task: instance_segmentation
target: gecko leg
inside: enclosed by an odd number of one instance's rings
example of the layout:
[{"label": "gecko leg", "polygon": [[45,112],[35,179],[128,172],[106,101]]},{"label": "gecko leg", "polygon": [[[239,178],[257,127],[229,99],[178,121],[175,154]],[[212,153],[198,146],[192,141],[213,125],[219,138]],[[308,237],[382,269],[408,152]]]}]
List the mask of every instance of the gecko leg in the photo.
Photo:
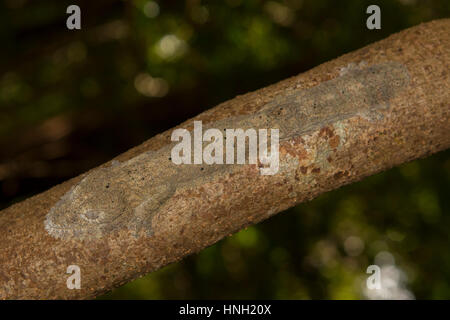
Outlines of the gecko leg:
[{"label": "gecko leg", "polygon": [[134,209],[134,214],[132,220],[128,224],[128,229],[132,231],[134,236],[138,238],[138,235],[142,230],[145,231],[147,236],[151,236],[153,234],[152,223],[153,218],[160,208],[170,197],[174,194],[175,190],[171,185],[166,184],[164,185],[153,188],[150,192],[151,196]]}]

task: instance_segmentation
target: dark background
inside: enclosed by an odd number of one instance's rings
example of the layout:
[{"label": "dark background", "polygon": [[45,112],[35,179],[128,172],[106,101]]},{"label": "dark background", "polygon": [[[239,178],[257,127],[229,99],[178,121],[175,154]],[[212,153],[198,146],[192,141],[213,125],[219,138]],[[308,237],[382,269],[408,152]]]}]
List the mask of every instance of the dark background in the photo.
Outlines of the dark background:
[{"label": "dark background", "polygon": [[[223,101],[305,71],[321,63],[419,23],[450,16],[450,0],[357,1],[309,0],[261,1],[255,0],[197,1],[99,0],[95,1],[5,0],[0,2],[0,207],[4,208],[100,164],[153,136]],[[450,152],[446,151],[426,159],[412,162],[352,185],[328,193],[230,237],[199,253],[111,292],[105,298],[280,298],[291,299],[344,298],[450,298],[450,197]],[[383,292],[365,291],[366,267],[375,264],[382,266]],[[66,27],[66,7],[78,3],[82,12],[82,30],[69,31]],[[366,9],[371,3],[381,6],[382,29],[371,31],[366,28]]]}]

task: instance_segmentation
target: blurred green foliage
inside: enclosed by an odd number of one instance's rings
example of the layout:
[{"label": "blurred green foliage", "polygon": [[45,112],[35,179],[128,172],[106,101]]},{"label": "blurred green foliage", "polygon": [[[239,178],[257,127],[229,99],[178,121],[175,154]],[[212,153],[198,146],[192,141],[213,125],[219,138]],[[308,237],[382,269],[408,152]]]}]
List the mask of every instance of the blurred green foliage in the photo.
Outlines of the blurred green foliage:
[{"label": "blurred green foliage", "polygon": [[[450,0],[420,0],[376,1],[382,12],[382,30],[368,31],[365,26],[366,9],[373,1],[292,0],[276,1],[250,0],[200,1],[101,0],[97,1],[7,0],[0,3],[0,159],[1,207],[6,206],[98,165],[155,134],[232,97],[270,84],[419,23],[450,16]],[[450,256],[448,250],[450,227],[450,152],[446,151],[423,160],[412,162],[369,178],[362,182],[328,193],[230,237],[197,254],[111,292],[102,298],[279,298],[293,299],[332,298],[348,299],[368,297],[364,290],[367,266],[376,263],[394,263],[404,273],[403,288],[418,298],[450,298]],[[68,31],[65,26],[67,5],[77,3],[82,9],[82,31]]]}]

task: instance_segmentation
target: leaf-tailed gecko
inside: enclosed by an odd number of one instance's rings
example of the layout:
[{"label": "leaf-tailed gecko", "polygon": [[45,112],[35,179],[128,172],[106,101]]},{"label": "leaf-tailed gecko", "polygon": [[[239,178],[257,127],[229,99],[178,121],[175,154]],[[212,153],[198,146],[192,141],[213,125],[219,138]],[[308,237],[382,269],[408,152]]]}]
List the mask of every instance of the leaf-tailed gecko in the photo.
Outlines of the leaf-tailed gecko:
[{"label": "leaf-tailed gecko", "polygon": [[[100,238],[116,230],[127,228],[136,236],[142,231],[149,237],[155,228],[152,224],[153,217],[179,188],[198,186],[214,177],[226,174],[237,169],[240,165],[192,165],[186,164],[176,165],[169,160],[172,143],[156,151],[144,153],[123,163],[114,162],[112,166],[96,169],[90,173],[68,191],[51,209],[45,218],[45,228],[51,236],[62,239],[74,238],[79,239]],[[221,130],[228,128],[248,128],[261,129],[278,128],[281,140],[303,135],[340,120],[356,116],[362,116],[375,121],[379,119],[383,109],[389,109],[389,101],[400,90],[409,84],[409,76],[406,67],[398,62],[386,62],[370,66],[353,66],[344,69],[340,76],[308,89],[293,89],[291,93],[276,97],[264,106],[255,114],[229,118],[211,123],[207,126]]]}]

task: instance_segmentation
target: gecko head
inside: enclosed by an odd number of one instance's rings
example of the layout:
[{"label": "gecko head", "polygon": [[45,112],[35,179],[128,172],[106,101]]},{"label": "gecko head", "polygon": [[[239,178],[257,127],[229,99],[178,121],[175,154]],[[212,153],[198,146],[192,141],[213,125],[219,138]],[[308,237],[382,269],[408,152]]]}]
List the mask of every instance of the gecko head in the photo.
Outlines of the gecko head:
[{"label": "gecko head", "polygon": [[93,238],[98,238],[113,230],[120,224],[121,218],[130,208],[130,203],[125,195],[126,187],[116,184],[111,184],[110,179],[111,175],[108,169],[102,168],[95,171],[88,175],[79,183],[66,193],[55,205],[47,215],[45,222],[45,229],[53,236],[59,238],[67,238],[71,237],[84,239]]}]

